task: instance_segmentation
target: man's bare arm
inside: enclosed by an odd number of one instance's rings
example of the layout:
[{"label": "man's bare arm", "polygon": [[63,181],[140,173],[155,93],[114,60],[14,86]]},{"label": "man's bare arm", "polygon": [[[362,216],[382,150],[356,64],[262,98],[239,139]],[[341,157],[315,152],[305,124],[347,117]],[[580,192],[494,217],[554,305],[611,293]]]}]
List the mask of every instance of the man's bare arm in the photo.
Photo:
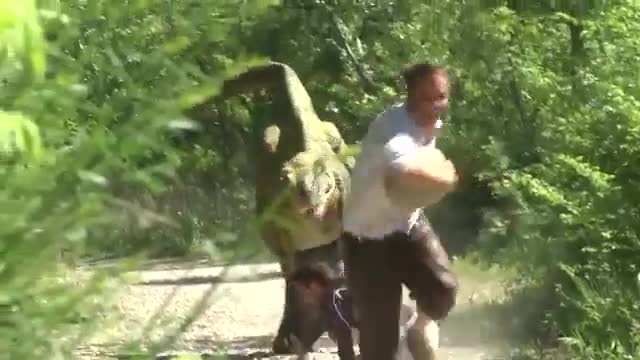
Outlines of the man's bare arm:
[{"label": "man's bare arm", "polygon": [[392,187],[398,189],[405,188],[415,190],[433,191],[446,193],[454,189],[458,179],[455,169],[452,163],[444,158],[440,152],[436,149],[420,149],[415,155],[401,162],[393,162],[386,167],[385,178],[386,186]]}]

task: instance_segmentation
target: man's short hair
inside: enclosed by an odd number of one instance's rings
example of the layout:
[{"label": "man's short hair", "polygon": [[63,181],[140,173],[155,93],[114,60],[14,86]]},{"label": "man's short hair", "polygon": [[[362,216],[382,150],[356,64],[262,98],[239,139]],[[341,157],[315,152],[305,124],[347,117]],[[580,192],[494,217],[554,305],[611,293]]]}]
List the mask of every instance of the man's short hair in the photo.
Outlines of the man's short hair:
[{"label": "man's short hair", "polygon": [[418,64],[413,64],[407,67],[403,70],[402,75],[408,91],[411,92],[417,82],[422,79],[437,73],[441,73],[447,75],[446,68],[442,65],[438,64],[424,63],[416,63]]}]

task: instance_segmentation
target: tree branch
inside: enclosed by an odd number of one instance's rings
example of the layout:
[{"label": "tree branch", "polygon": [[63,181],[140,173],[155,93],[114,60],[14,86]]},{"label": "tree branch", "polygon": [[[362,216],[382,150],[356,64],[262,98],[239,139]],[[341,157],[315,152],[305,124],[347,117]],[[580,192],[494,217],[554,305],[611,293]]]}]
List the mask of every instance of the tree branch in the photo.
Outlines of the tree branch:
[{"label": "tree branch", "polygon": [[360,60],[357,57],[349,44],[349,41],[342,27],[342,20],[334,13],[332,9],[325,7],[327,12],[329,13],[329,17],[334,27],[336,28],[341,48],[345,51],[364,87],[365,91],[370,93],[379,91],[380,89],[368,75],[362,65]]}]

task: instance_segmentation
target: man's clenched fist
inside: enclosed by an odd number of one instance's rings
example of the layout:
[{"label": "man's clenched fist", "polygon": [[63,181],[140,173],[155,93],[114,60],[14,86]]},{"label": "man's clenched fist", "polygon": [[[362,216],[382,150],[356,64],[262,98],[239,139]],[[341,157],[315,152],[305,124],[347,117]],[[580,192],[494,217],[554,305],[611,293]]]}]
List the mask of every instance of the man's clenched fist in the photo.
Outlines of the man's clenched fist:
[{"label": "man's clenched fist", "polygon": [[454,189],[458,179],[454,165],[444,155],[439,149],[432,147],[420,147],[415,153],[404,160],[401,169],[392,173],[385,182],[385,187],[389,198],[396,206],[409,210],[433,205],[440,201],[446,194]]}]

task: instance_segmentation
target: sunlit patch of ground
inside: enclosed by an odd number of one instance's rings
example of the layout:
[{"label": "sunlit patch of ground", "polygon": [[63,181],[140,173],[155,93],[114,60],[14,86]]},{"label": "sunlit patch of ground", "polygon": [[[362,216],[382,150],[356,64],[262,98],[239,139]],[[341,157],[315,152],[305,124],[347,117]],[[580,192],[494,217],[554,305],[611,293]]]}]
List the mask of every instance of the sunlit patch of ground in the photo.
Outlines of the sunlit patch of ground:
[{"label": "sunlit patch of ground", "polygon": [[[185,319],[205,293],[216,283],[217,288],[201,315],[177,340],[171,348],[162,350],[205,354],[222,351],[234,358],[286,358],[269,355],[270,342],[280,320],[283,297],[283,281],[279,277],[277,264],[269,264],[236,266],[226,269],[199,264],[193,269],[184,262],[178,266],[157,265],[135,273],[138,282],[123,291],[114,302],[120,312],[121,320],[95,337],[83,348],[84,358],[110,358],[103,353],[108,348],[114,349],[114,345],[134,338],[158,311],[163,320]],[[458,304],[448,319],[442,323],[440,360],[481,360],[518,359],[509,355],[516,346],[510,336],[508,321],[516,321],[517,317],[510,317],[502,304],[506,294],[502,283],[512,275],[499,268],[483,269],[466,261],[456,261],[453,266],[460,279]],[[337,358],[335,346],[325,340],[325,347],[316,354],[315,358]],[[149,333],[154,338],[159,339],[164,330],[162,325]],[[173,293],[174,297],[169,301],[164,301]],[[100,352],[102,356],[92,357]]]}]

